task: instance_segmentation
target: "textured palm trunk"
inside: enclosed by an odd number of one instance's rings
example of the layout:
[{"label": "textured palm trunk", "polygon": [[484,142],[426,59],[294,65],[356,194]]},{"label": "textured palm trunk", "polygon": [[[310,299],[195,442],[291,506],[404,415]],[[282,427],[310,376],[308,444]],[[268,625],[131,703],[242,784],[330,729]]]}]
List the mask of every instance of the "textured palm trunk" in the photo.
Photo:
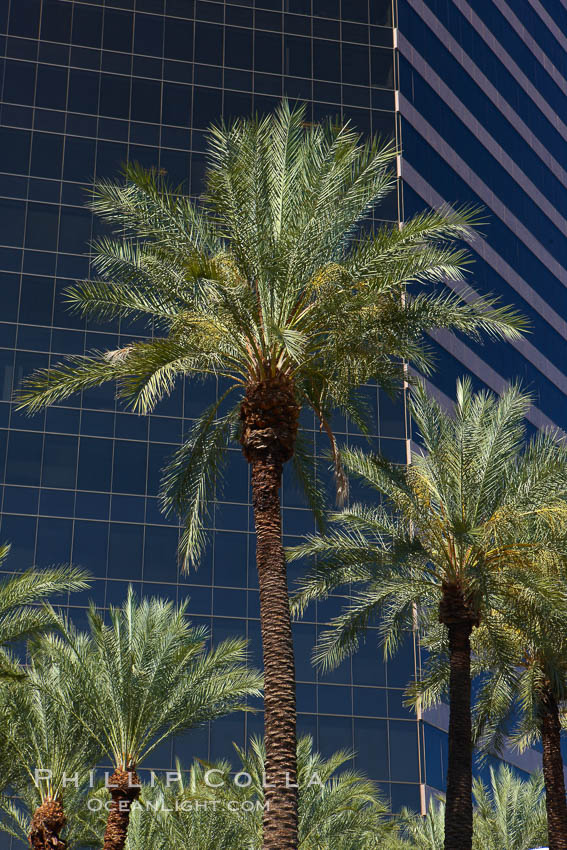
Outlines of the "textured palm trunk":
[{"label": "textured palm trunk", "polygon": [[104,837],[103,850],[123,850],[127,837],[131,807],[133,802],[139,797],[140,792],[138,775],[134,769],[126,770],[117,767],[108,781],[108,786],[112,799],[110,805]]},{"label": "textured palm trunk", "polygon": [[561,727],[558,704],[552,692],[548,690],[543,699],[541,718],[541,729],[543,749],[543,769],[546,792],[546,805],[548,824],[548,840],[549,850],[567,850],[567,806],[564,775],[564,768],[560,745]]},{"label": "textured palm trunk", "polygon": [[59,836],[66,823],[66,819],[62,805],[59,800],[47,799],[36,809],[32,818],[29,836],[30,847],[34,850],[66,850],[67,845]]},{"label": "textured palm trunk", "polygon": [[445,850],[472,850],[473,828],[472,783],[472,729],[471,706],[471,652],[470,637],[476,621],[459,588],[453,586],[444,588],[444,596],[440,606],[440,620],[448,627],[450,673],[449,694],[448,770],[447,775],[445,821]]},{"label": "textured palm trunk", "polygon": [[266,769],[265,809],[263,816],[263,850],[298,850],[298,791],[297,787],[295,670],[286,564],[282,542],[280,490],[283,464],[292,455],[297,431],[298,410],[293,393],[293,385],[282,376],[249,386],[242,408],[243,431],[242,438],[243,451],[252,466],[252,494],[257,542],[256,553],[260,593],[260,611],[264,666],[264,690]]}]

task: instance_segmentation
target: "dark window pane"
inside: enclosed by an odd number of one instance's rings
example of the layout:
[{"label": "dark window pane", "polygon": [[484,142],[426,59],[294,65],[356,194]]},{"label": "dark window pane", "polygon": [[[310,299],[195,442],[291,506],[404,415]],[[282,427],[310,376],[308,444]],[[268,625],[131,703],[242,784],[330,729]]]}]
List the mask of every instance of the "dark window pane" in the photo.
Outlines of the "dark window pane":
[{"label": "dark window pane", "polygon": [[134,52],[147,55],[161,56],[163,47],[163,17],[155,15],[137,14],[135,18]]},{"label": "dark window pane", "polygon": [[340,0],[313,0],[313,13],[315,17],[319,17],[340,18]]},{"label": "dark window pane", "polygon": [[18,0],[11,3],[9,33],[13,35],[30,38],[37,38],[39,30],[39,25],[41,4],[40,0]]},{"label": "dark window pane", "polygon": [[392,22],[392,3],[388,0],[373,0],[370,3],[370,23],[383,26],[390,26]]},{"label": "dark window pane", "polygon": [[99,47],[101,43],[102,31],[102,8],[93,7],[82,4],[76,4],[74,9],[73,22],[73,43],[79,45],[94,47]]},{"label": "dark window pane", "polygon": [[78,438],[71,436],[66,436],[54,434],[46,434],[43,461],[42,485],[48,487],[74,488],[76,477]]},{"label": "dark window pane", "polygon": [[175,582],[178,574],[177,557],[178,532],[176,528],[153,526],[146,526],[144,557],[144,580],[149,581]]},{"label": "dark window pane", "polygon": [[91,214],[88,210],[71,207],[62,207],[61,214],[59,245],[60,250],[69,253],[83,253],[87,248],[87,244],[91,235],[91,222],[92,218]]},{"label": "dark window pane", "polygon": [[391,50],[371,47],[371,84],[391,88],[393,87],[393,54]]},{"label": "dark window pane", "polygon": [[28,207],[27,223],[26,228],[26,247],[35,249],[56,251],[57,243],[57,235],[59,212],[59,208],[55,205],[48,205],[44,204],[30,203]]},{"label": "dark window pane", "polygon": [[275,73],[282,73],[282,39],[281,35],[267,32],[256,31],[254,39],[254,59],[255,69],[259,71]]},{"label": "dark window pane", "polygon": [[19,62],[7,60],[5,67],[3,94],[3,98],[6,102],[11,103],[26,104],[33,105],[36,67],[35,64],[24,62]]},{"label": "dark window pane", "polygon": [[190,126],[191,116],[192,91],[190,86],[172,83],[164,83],[163,92],[163,105],[162,120],[166,124],[185,126]]},{"label": "dark window pane", "polygon": [[183,18],[191,18],[194,16],[195,0],[166,0],[166,13],[172,15]]},{"label": "dark window pane", "polygon": [[78,479],[77,483],[78,489],[89,490],[108,491],[110,486],[112,459],[112,444],[111,440],[81,437],[80,441],[79,454]]},{"label": "dark window pane", "polygon": [[32,148],[31,170],[34,176],[57,178],[61,177],[63,145],[63,137],[55,134],[41,133],[33,133]]},{"label": "dark window pane", "polygon": [[387,701],[386,696],[387,692],[385,688],[358,687],[354,687],[353,691],[354,707],[354,711],[355,715],[359,715],[375,717],[387,717]]},{"label": "dark window pane", "polygon": [[99,91],[100,75],[94,72],[85,70],[71,69],[70,73],[68,107],[70,111],[91,114],[96,114],[98,111],[98,95]]},{"label": "dark window pane", "polygon": [[323,713],[336,714],[352,715],[352,689],[347,686],[320,684],[318,685],[319,705],[319,711]]},{"label": "dark window pane", "polygon": [[[19,282],[18,275],[6,272],[0,273],[0,312],[5,322],[13,322],[17,321],[19,293]],[[0,397],[4,398],[3,389],[4,375],[0,372]],[[11,352],[3,352],[3,354],[8,354],[11,358]]]},{"label": "dark window pane", "polygon": [[54,282],[52,278],[28,276],[24,275],[22,279],[22,283],[19,316],[19,321],[23,323],[40,324],[51,324],[54,298]]},{"label": "dark window pane", "polygon": [[131,119],[135,121],[139,121],[159,123],[160,119],[161,93],[161,83],[157,81],[133,78],[132,83]]},{"label": "dark window pane", "polygon": [[391,761],[391,780],[414,782],[419,780],[417,723],[413,721],[391,720],[389,724],[390,750],[395,756]]},{"label": "dark window pane", "polygon": [[130,441],[116,441],[114,452],[113,489],[115,492],[145,494],[146,481],[147,444]]},{"label": "dark window pane", "polygon": [[311,6],[311,0],[287,0],[285,7],[286,11],[299,14],[306,15],[310,15],[312,11]]},{"label": "dark window pane", "polygon": [[11,431],[9,438],[6,477],[7,483],[29,485],[39,485],[43,434],[17,431]]},{"label": "dark window pane", "polygon": [[351,44],[343,44],[342,49],[342,64],[343,82],[352,84],[365,85],[369,85],[369,75],[368,48],[362,46]]},{"label": "dark window pane", "polygon": [[61,42],[67,42],[70,35],[71,27],[72,5],[68,3],[62,3],[61,0],[43,0],[43,5],[41,19],[41,38],[52,41]]},{"label": "dark window pane", "polygon": [[194,90],[193,119],[193,127],[205,129],[213,122],[217,122],[221,114],[222,104],[222,92],[219,90],[205,88],[196,86]]},{"label": "dark window pane", "polygon": [[143,535],[144,529],[142,525],[110,523],[108,566],[108,576],[114,578],[132,579],[141,578],[143,546]]},{"label": "dark window pane", "polygon": [[127,148],[126,144],[100,141],[97,144],[97,156],[96,167],[97,177],[116,177],[117,173],[120,169],[127,159]]},{"label": "dark window pane", "polygon": [[306,623],[293,623],[293,635],[296,663],[296,676],[297,680],[310,681],[314,681],[316,677],[314,668],[311,663],[311,658],[312,652],[316,639],[316,628],[314,624]]},{"label": "dark window pane", "polygon": [[354,718],[354,747],[356,754],[355,761],[356,769],[366,774],[369,778],[379,781],[383,781],[389,779],[389,772],[388,765],[389,761],[388,752],[387,721],[383,720]]},{"label": "dark window pane", "polygon": [[108,115],[112,117],[127,119],[129,116],[130,82],[129,78],[116,75],[110,75],[104,74],[101,78],[100,109],[101,114]]},{"label": "dark window pane", "polygon": [[165,49],[165,57],[173,59],[191,61],[193,57],[193,22],[169,19],[166,18],[165,27],[165,37],[164,41]]},{"label": "dark window pane", "polygon": [[216,532],[215,537],[214,566],[214,583],[221,586],[246,588],[247,560],[247,535],[242,533]]},{"label": "dark window pane", "polygon": [[319,716],[318,720],[319,738],[319,745],[318,749],[322,756],[328,758],[339,749],[352,749],[352,719],[349,717],[337,717]]},{"label": "dark window pane", "polygon": [[9,128],[0,128],[0,148],[2,151],[2,169],[13,173],[27,174],[29,169],[29,158],[31,135],[28,131]]},{"label": "dark window pane", "polygon": [[123,11],[106,9],[104,19],[104,28],[103,47],[108,50],[113,50],[125,52],[130,52],[132,48],[132,37],[133,33],[132,18],[131,14]]},{"label": "dark window pane", "polygon": [[36,97],[36,106],[55,109],[65,109],[66,103],[67,79],[68,69],[45,65],[38,65],[38,71]]},{"label": "dark window pane", "polygon": [[315,39],[313,43],[314,57],[314,68],[313,73],[315,78],[326,80],[340,80],[340,53],[338,43],[319,39]]},{"label": "dark window pane", "polygon": [[252,69],[252,30],[242,29],[234,27],[226,27],[225,34],[225,65],[231,67],[248,69]]},{"label": "dark window pane", "polygon": [[18,246],[22,246],[24,228],[25,206],[23,201],[0,200],[0,218],[3,223],[0,238],[0,242],[5,245]]},{"label": "dark window pane", "polygon": [[195,25],[195,61],[207,64],[218,65],[222,64],[223,27],[212,24],[208,24],[197,22]]},{"label": "dark window pane", "polygon": [[38,524],[37,553],[37,561],[40,566],[47,566],[68,563],[70,559],[71,551],[72,520],[49,518],[50,519],[40,518]]},{"label": "dark window pane", "polygon": [[69,136],[66,140],[65,149],[63,176],[65,180],[70,180],[83,182],[92,180],[95,168],[95,140],[78,138]]},{"label": "dark window pane", "polygon": [[108,524],[101,522],[75,521],[73,552],[73,563],[86,569],[98,575],[105,574],[105,566],[107,557],[108,535]]},{"label": "dark window pane", "polygon": [[292,76],[307,77],[311,77],[311,41],[310,39],[286,35],[284,39],[284,49],[285,73]]}]

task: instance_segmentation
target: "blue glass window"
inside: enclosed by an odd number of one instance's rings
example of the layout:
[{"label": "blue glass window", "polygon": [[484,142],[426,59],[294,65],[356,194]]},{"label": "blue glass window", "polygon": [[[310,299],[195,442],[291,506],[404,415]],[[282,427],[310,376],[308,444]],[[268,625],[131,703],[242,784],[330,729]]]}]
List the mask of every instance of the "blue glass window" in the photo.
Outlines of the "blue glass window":
[{"label": "blue glass window", "polygon": [[42,486],[74,489],[76,476],[78,449],[78,437],[55,434],[46,434],[45,441],[42,468]]},{"label": "blue glass window", "polygon": [[354,738],[355,760],[356,769],[363,772],[369,777],[379,781],[383,781],[389,779],[389,757],[387,724],[386,720],[354,718]]}]

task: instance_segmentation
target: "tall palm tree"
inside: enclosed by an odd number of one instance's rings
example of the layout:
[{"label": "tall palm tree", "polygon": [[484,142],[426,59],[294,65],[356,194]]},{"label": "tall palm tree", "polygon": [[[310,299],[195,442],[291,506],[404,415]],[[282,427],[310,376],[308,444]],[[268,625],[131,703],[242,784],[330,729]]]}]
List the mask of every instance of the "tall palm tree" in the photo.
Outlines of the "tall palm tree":
[{"label": "tall palm tree", "polygon": [[[22,573],[0,579],[0,677],[19,675],[21,671],[9,649],[11,645],[30,637],[57,627],[58,621],[56,614],[49,606],[39,604],[51,597],[72,591],[88,588],[87,574],[75,568],[62,566],[43,570],[31,569]],[[10,544],[0,545],[0,569],[10,553]]]},{"label": "tall palm tree", "polygon": [[[473,849],[478,850],[531,850],[542,845],[546,839],[547,826],[542,774],[537,772],[527,779],[521,779],[508,766],[502,765],[496,770],[490,768],[490,780],[488,788],[479,778],[474,781],[473,788],[475,807]],[[392,850],[443,850],[444,838],[445,803],[441,800],[431,800],[424,818],[405,810],[401,815],[402,824],[400,830],[401,845],[394,844]],[[390,850],[390,845],[386,844],[384,850]]]},{"label": "tall palm tree", "polygon": [[69,835],[72,844],[77,834],[71,817],[71,827],[66,829],[69,815],[85,803],[90,770],[102,754],[98,743],[79,722],[76,711],[82,694],[77,690],[82,684],[46,656],[40,640],[32,644],[25,677],[11,682],[3,690],[2,730],[4,753],[3,764],[11,791],[17,795],[18,802],[6,794],[0,798],[0,829],[19,839],[24,838],[34,850],[65,850]]},{"label": "tall palm tree", "polygon": [[[517,336],[525,325],[515,312],[498,305],[495,299],[447,289],[441,281],[459,285],[469,256],[454,241],[468,236],[477,216],[469,210],[424,213],[403,224],[369,227],[372,210],[395,186],[393,146],[364,141],[350,126],[308,125],[304,108],[292,112],[285,102],[274,114],[211,129],[204,194],[198,203],[171,190],[160,175],[129,166],[124,183],[98,182],[90,207],[114,228],[115,235],[94,244],[94,264],[101,278],[70,287],[66,296],[71,308],[88,317],[145,319],[157,336],[119,349],[73,358],[29,378],[20,397],[20,406],[33,412],[87,388],[117,380],[118,394],[138,412],[147,413],[171,391],[177,378],[219,377],[226,388],[218,401],[205,411],[164,475],[164,505],[184,516],[185,528],[181,548],[185,565],[198,562],[204,546],[203,521],[222,473],[225,446],[235,438],[251,467],[265,680],[265,723],[270,806],[264,817],[264,850],[297,850],[296,732],[294,662],[285,561],[281,540],[280,489],[283,465],[292,458],[316,514],[321,517],[321,503],[297,436],[301,408],[311,408],[330,440],[339,495],[344,498],[346,483],[330,417],[339,408],[363,427],[355,390],[370,379],[390,388],[401,385],[403,358],[425,371],[431,364],[422,334],[433,328],[452,328],[476,337],[482,331],[496,338]],[[412,294],[402,297],[406,284],[412,283]]]},{"label": "tall palm tree", "polygon": [[[541,561],[534,577],[532,569],[525,579],[526,593],[521,596],[515,593],[505,614],[498,619],[498,642],[492,641],[484,628],[479,628],[475,643],[476,665],[482,672],[482,685],[476,697],[475,714],[475,736],[481,748],[499,752],[505,733],[511,743],[522,749],[537,743],[542,743],[543,776],[545,781],[547,817],[549,828],[548,843],[550,850],[565,850],[567,846],[567,806],[564,775],[564,763],[561,751],[561,729],[567,702],[567,595],[564,572],[561,568],[564,558],[549,557]],[[550,539],[550,547],[557,551],[557,541]],[[558,546],[567,544],[562,534]],[[556,529],[552,529],[550,537],[555,538]]]},{"label": "tall palm tree", "polygon": [[92,605],[88,612],[89,634],[79,634],[69,627],[64,638],[55,635],[49,641],[52,656],[71,679],[79,682],[83,700],[75,711],[87,734],[93,734],[104,753],[112,762],[114,770],[107,783],[111,798],[103,845],[104,850],[122,850],[126,842],[131,804],[139,797],[140,787],[136,768],[162,743],[173,735],[235,710],[246,708],[246,697],[260,695],[261,676],[247,666],[246,641],[238,639],[227,640],[207,651],[207,629],[191,627],[185,616],[186,604],[176,609],[173,603],[154,598],[137,601],[131,587],[122,608],[110,608],[108,625]]},{"label": "tall palm tree", "polygon": [[480,623],[497,645],[499,613],[508,611],[510,597],[524,592],[526,574],[549,549],[548,535],[533,534],[536,516],[543,523],[564,522],[567,511],[567,452],[549,435],[539,435],[525,445],[524,417],[531,399],[516,388],[509,389],[498,399],[486,392],[473,393],[469,380],[457,383],[457,400],[452,412],[446,412],[419,387],[413,393],[410,410],[423,443],[423,454],[415,454],[409,467],[397,467],[378,457],[351,450],[344,455],[345,466],[385,500],[384,507],[353,506],[335,515],[336,529],[326,536],[312,537],[290,552],[290,557],[317,557],[317,565],[301,585],[298,608],[349,582],[363,584],[346,609],[323,636],[315,659],[327,666],[337,664],[356,647],[368,624],[378,617],[386,655],[394,651],[416,619],[423,634],[436,630],[441,634],[426,666],[428,686],[420,695],[425,706],[440,696],[432,682],[447,686],[450,710],[445,841],[446,850],[470,850],[472,843],[472,799],[471,636]]}]

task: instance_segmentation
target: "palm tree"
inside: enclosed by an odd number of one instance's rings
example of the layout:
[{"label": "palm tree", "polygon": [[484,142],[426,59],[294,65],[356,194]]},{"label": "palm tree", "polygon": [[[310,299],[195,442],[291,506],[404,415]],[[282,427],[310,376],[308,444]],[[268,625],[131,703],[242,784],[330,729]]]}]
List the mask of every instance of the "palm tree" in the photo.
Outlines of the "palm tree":
[{"label": "palm tree", "polygon": [[[236,848],[260,850],[262,843],[262,813],[265,799],[264,776],[266,754],[262,740],[252,739],[248,754],[235,747],[240,760],[236,783],[232,765],[228,762],[209,764],[195,763],[187,775],[177,766],[181,781],[167,787],[165,782],[157,783],[153,789],[143,787],[141,794],[146,806],[136,809],[136,838],[129,831],[128,850],[147,848],[179,848],[190,847],[194,850],[232,850]],[[372,783],[359,774],[349,769],[338,772],[353,755],[340,750],[326,760],[313,751],[313,742],[309,737],[298,741],[297,750],[299,785],[299,850],[378,850],[385,838],[394,832],[395,828]],[[210,784],[204,780],[211,769]]]},{"label": "palm tree", "polygon": [[423,444],[423,454],[415,454],[410,467],[397,467],[378,457],[355,451],[344,452],[345,467],[385,499],[385,507],[354,505],[332,517],[338,525],[328,536],[310,537],[290,553],[290,558],[317,557],[318,564],[301,585],[297,606],[301,609],[312,599],[325,597],[331,590],[351,582],[364,585],[327,633],[323,634],[315,659],[324,665],[335,665],[356,647],[368,624],[378,617],[386,655],[392,653],[416,619],[423,635],[437,631],[437,644],[429,640],[431,653],[426,668],[427,688],[417,690],[425,707],[438,699],[445,686],[448,691],[450,712],[445,839],[447,850],[466,850],[472,846],[472,817],[471,635],[481,622],[497,646],[499,613],[508,611],[510,598],[525,591],[525,576],[549,548],[548,535],[533,534],[533,527],[566,518],[567,452],[549,435],[540,435],[524,446],[524,417],[531,400],[517,388],[510,388],[498,400],[488,392],[473,393],[468,379],[458,383],[455,409],[447,413],[419,387],[413,393],[410,410]]},{"label": "palm tree", "polygon": [[[565,850],[567,846],[567,806],[564,775],[564,763],[561,751],[561,730],[567,699],[567,594],[561,560],[548,555],[525,579],[526,593],[521,596],[515,594],[506,613],[498,622],[498,643],[494,642],[481,626],[475,640],[476,664],[483,676],[475,707],[475,735],[478,745],[485,750],[500,751],[505,732],[513,745],[523,749],[541,741],[543,754],[543,772],[549,832],[548,841],[550,850]],[[550,538],[550,550],[566,545],[562,534],[558,541]],[[556,530],[552,528],[550,537],[555,538]]]},{"label": "palm tree", "polygon": [[[0,679],[20,675],[21,671],[9,650],[9,646],[30,637],[57,627],[59,621],[53,610],[47,606],[38,607],[41,602],[53,596],[71,591],[85,589],[88,585],[86,573],[75,568],[62,566],[43,570],[31,569],[11,577],[5,577],[0,580]],[[10,553],[10,545],[0,545],[0,569]]]},{"label": "palm tree", "polygon": [[[520,778],[508,766],[502,765],[496,770],[490,768],[490,780],[488,788],[479,778],[474,781],[473,788],[475,804],[473,850],[530,850],[545,843],[547,827],[542,774],[537,772],[525,780]],[[405,847],[412,850],[443,850],[444,840],[445,802],[430,800],[425,817],[419,817],[406,810],[399,816],[402,823],[400,830],[401,846],[394,844],[395,850],[401,850]],[[385,850],[390,850],[390,846],[386,845]]]},{"label": "palm tree", "polygon": [[476,779],[473,785],[475,808],[475,842],[478,850],[499,850],[504,847],[508,850],[530,850],[545,844],[547,835],[546,809],[542,774],[538,772],[525,779],[519,778],[512,768],[502,765],[496,770],[491,767],[489,787],[485,786],[480,779]]},{"label": "palm tree", "polygon": [[70,678],[80,683],[79,691],[84,698],[75,711],[87,734],[93,734],[105,755],[111,759],[114,769],[108,783],[111,799],[104,840],[104,850],[122,850],[126,841],[131,803],[138,799],[140,788],[136,770],[158,745],[173,735],[232,711],[246,708],[246,697],[260,695],[261,676],[246,666],[246,641],[239,639],[226,640],[211,650],[206,650],[207,632],[203,627],[193,628],[186,619],[186,603],[176,609],[171,602],[154,598],[137,601],[131,586],[122,608],[110,607],[108,625],[92,604],[88,611],[89,634],[80,634],[68,626],[64,638],[55,635],[49,641],[52,656]]},{"label": "palm tree", "polygon": [[[66,828],[69,815],[75,813],[85,802],[90,769],[102,754],[99,745],[78,720],[76,711],[80,696],[78,689],[80,683],[46,657],[40,640],[32,645],[25,678],[15,680],[5,686],[3,693],[2,729],[4,752],[3,767],[12,792],[17,795],[18,802],[6,794],[0,798],[0,829],[19,839],[24,838],[34,850],[65,850],[68,837],[72,845],[77,835],[77,822],[71,817],[70,828]],[[65,830],[65,841],[60,835]]]},{"label": "palm tree", "polygon": [[[251,467],[265,678],[265,724],[270,806],[264,817],[264,850],[297,850],[296,735],[294,661],[285,560],[281,539],[280,490],[283,465],[292,458],[316,515],[321,517],[321,501],[298,437],[300,409],[311,408],[330,440],[339,496],[344,497],[346,482],[329,417],[338,408],[364,427],[355,391],[370,379],[390,389],[401,385],[404,358],[423,371],[432,365],[422,335],[431,328],[449,327],[474,336],[484,331],[494,338],[517,337],[525,324],[515,312],[463,289],[459,294],[442,286],[444,280],[459,286],[469,257],[454,241],[469,235],[477,215],[469,210],[426,212],[403,224],[368,228],[373,208],[395,186],[393,146],[364,141],[350,126],[308,125],[303,108],[292,112],[284,102],[274,114],[211,129],[204,195],[198,203],[169,189],[161,175],[129,165],[124,183],[98,182],[90,206],[116,233],[94,244],[94,264],[101,278],[70,287],[66,296],[71,308],[88,317],[145,319],[156,337],[115,350],[75,357],[30,377],[18,399],[31,413],[87,388],[117,380],[118,395],[137,412],[148,413],[171,391],[177,378],[217,377],[226,387],[219,400],[204,412],[165,473],[163,494],[165,509],[178,511],[185,520],[181,548],[184,566],[198,563],[205,541],[203,522],[221,477],[226,445],[236,439]],[[401,297],[410,282],[413,294]]]}]

